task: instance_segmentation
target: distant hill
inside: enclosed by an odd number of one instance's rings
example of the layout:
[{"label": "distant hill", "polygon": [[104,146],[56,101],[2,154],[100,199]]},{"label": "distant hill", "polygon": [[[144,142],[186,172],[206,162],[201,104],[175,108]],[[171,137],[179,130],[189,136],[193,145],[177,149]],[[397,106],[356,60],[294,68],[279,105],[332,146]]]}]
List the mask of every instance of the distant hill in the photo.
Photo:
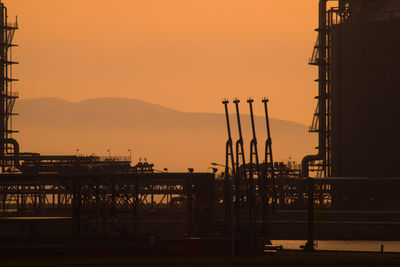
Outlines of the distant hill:
[{"label": "distant hill", "polygon": [[[134,161],[145,158],[154,163],[158,169],[167,168],[172,171],[186,171],[189,166],[199,171],[206,171],[211,162],[224,163],[226,135],[226,126],[224,114],[191,113],[180,112],[157,105],[133,99],[105,98],[94,99],[73,103],[57,98],[40,98],[34,99],[20,100],[16,101],[15,112],[21,115],[14,117],[14,129],[20,131],[15,137],[21,145],[22,152],[38,152],[42,154],[75,154],[78,148],[81,154],[109,155],[106,149],[110,149],[112,156],[129,156],[128,148],[132,150]],[[306,154],[315,153],[316,136],[309,133],[305,125],[271,118],[271,126],[274,156],[276,160],[281,160],[291,158],[298,161]],[[256,117],[257,135],[261,161],[264,157],[264,144],[266,136],[265,121],[264,117]],[[251,137],[249,115],[242,115],[242,121],[245,140],[245,149],[248,150]],[[236,124],[235,117],[231,116],[232,130],[236,139]],[[246,110],[243,103],[242,111]],[[261,103],[257,108],[262,108]]]}]

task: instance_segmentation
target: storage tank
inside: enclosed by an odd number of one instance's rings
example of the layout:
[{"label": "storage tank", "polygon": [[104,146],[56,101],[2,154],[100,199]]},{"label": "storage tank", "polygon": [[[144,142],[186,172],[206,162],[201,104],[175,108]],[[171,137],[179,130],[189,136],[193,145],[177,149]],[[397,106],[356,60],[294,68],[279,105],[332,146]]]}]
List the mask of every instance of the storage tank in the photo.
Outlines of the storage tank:
[{"label": "storage tank", "polygon": [[400,1],[380,1],[368,1],[368,7],[364,9],[358,6],[350,21],[332,26],[332,62],[331,66],[332,80],[332,176],[345,177],[400,177]]}]

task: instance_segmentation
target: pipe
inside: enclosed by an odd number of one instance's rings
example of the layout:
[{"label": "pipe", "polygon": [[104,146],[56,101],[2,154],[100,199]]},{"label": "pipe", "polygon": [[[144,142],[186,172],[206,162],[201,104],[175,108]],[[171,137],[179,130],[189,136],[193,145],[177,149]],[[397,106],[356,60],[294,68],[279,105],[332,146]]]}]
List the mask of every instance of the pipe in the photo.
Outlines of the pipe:
[{"label": "pipe", "polygon": [[318,49],[319,53],[318,64],[319,75],[318,73],[319,93],[318,98],[319,112],[318,116],[319,120],[319,138],[318,153],[315,155],[308,155],[303,158],[302,163],[302,177],[309,177],[309,163],[313,161],[321,160],[325,160],[326,154],[326,119],[325,115],[326,111],[326,101],[327,97],[326,92],[326,45],[327,38],[326,33],[326,16],[327,0],[320,0],[319,5],[319,26],[318,30],[319,36],[319,45]]},{"label": "pipe", "polygon": [[[21,158],[28,159],[33,159],[37,160],[38,158],[42,159],[44,157],[41,157],[39,153],[21,153],[20,150],[19,144],[16,140],[12,138],[8,138],[3,141],[3,147],[7,144],[11,144],[13,147],[13,156],[9,157],[10,156],[4,156],[3,159],[7,160],[8,158],[12,159],[16,168],[21,171],[26,171],[31,170],[33,169],[26,166],[22,166],[21,162],[20,164]],[[60,158],[63,156],[59,156]],[[52,157],[48,157],[46,158],[50,158]]]},{"label": "pipe", "polygon": [[14,165],[17,169],[22,171],[23,168],[21,164],[20,163],[20,150],[18,142],[14,139],[10,138],[6,139],[4,139],[3,144],[3,148],[5,144],[9,144],[13,145],[14,163]]}]

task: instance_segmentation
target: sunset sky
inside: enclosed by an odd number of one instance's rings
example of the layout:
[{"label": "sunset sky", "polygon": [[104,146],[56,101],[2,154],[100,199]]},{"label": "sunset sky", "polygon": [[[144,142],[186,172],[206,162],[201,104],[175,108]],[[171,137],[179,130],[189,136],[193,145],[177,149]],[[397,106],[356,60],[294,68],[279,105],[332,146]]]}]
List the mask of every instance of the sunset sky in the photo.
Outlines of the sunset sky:
[{"label": "sunset sky", "polygon": [[[58,97],[73,101],[102,97],[118,97],[138,99],[163,105],[180,111],[195,112],[224,112],[220,99],[238,97],[244,99],[250,96],[257,99],[267,95],[271,100],[271,115],[277,118],[309,124],[312,118],[317,90],[314,80],[316,76],[316,68],[307,65],[316,37],[315,29],[317,24],[317,0],[311,0],[163,0],[5,0],[11,21],[18,14],[20,29],[14,38],[19,47],[14,50],[14,59],[21,63],[15,67],[15,77],[21,79],[17,86],[21,98]],[[261,104],[256,107],[256,114],[262,114]]]}]

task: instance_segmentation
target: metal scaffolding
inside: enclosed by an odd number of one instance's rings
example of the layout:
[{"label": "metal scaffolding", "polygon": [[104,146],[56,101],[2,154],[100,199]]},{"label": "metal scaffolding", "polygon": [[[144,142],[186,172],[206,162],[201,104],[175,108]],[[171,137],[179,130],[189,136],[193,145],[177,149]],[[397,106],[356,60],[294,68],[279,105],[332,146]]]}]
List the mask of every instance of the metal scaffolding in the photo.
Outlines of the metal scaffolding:
[{"label": "metal scaffolding", "polygon": [[309,171],[314,172],[316,177],[330,177],[332,174],[332,27],[337,24],[347,21],[350,17],[351,0],[342,0],[330,1],[329,8],[327,4],[328,0],[320,0],[319,5],[319,25],[317,29],[318,37],[311,57],[309,61],[309,65],[314,65],[318,67],[318,79],[314,80],[318,83],[318,95],[316,98],[318,101],[317,106],[312,123],[309,131],[318,133],[318,154],[306,156],[303,160],[302,165],[302,174],[305,178],[309,176]]},{"label": "metal scaffolding", "polygon": [[14,150],[12,134],[17,132],[12,130],[12,116],[17,114],[12,113],[15,101],[18,97],[17,93],[13,91],[13,82],[18,80],[13,78],[12,66],[18,63],[12,60],[12,48],[16,46],[16,45],[12,43],[15,31],[18,29],[17,19],[15,23],[9,23],[8,18],[7,9],[4,4],[0,2],[0,49],[1,50],[0,59],[1,64],[0,71],[0,91],[1,89],[0,100],[1,109],[0,116],[0,143],[2,147],[0,150],[1,172],[3,173],[7,173],[15,171],[13,162],[9,160],[6,160],[6,157],[14,154]]},{"label": "metal scaffolding", "polygon": [[213,191],[215,186],[213,173],[174,173],[120,174],[104,173],[83,173],[51,175],[47,174],[35,175],[13,174],[3,174],[0,180],[0,217],[60,217],[71,218],[74,236],[112,236],[140,234],[156,234],[160,236],[165,236],[177,234],[182,235],[213,236],[215,227],[215,200]]}]

